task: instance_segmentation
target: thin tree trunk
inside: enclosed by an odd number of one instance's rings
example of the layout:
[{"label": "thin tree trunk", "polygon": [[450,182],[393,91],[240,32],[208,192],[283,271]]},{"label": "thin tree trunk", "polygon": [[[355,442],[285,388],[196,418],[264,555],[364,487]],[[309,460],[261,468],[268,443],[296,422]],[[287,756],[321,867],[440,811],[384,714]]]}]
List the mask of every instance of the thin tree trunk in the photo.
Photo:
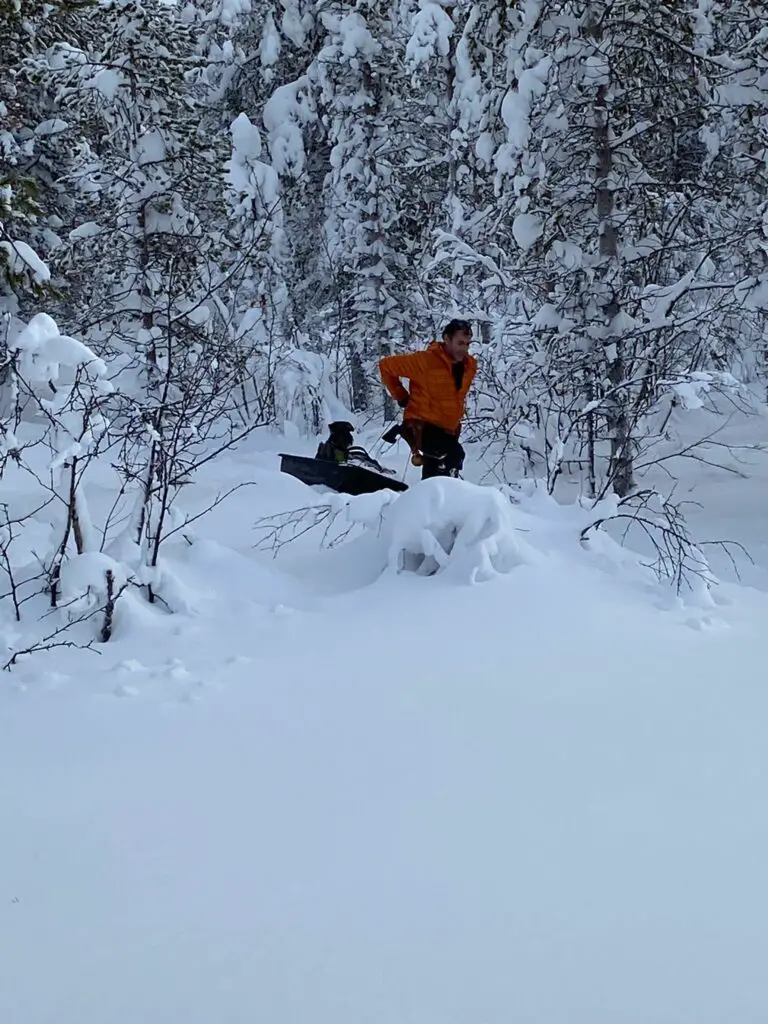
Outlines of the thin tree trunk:
[{"label": "thin tree trunk", "polygon": [[[588,496],[594,500],[597,495],[596,440],[596,408],[590,408],[587,418],[587,448],[588,470]],[[587,400],[590,405],[596,401],[596,379],[595,368],[591,360],[588,367],[587,394]]]},{"label": "thin tree trunk", "polygon": [[70,538],[74,533],[76,546],[78,553],[83,553],[84,549],[83,537],[77,514],[76,501],[76,474],[77,458],[73,458],[70,465],[69,492],[67,500],[67,514],[64,532],[52,565],[49,578],[50,606],[55,609],[58,605],[61,572]]},{"label": "thin tree trunk", "polygon": [[357,413],[366,411],[368,407],[368,389],[364,366],[363,357],[357,348],[353,346],[350,352],[350,376],[352,403],[352,411]]},{"label": "thin tree trunk", "polygon": [[84,553],[85,549],[85,541],[79,513],[77,495],[77,465],[78,461],[77,457],[73,457],[70,470],[69,514],[71,518],[73,534],[78,555]]},{"label": "thin tree trunk", "polygon": [[[383,414],[384,424],[388,423],[397,417],[397,409],[395,403],[388,391],[384,390]],[[382,339],[380,346],[380,354],[382,358],[393,354],[391,341],[388,339]]]},{"label": "thin tree trunk", "polygon": [[[602,313],[606,326],[614,321],[620,310],[614,275],[618,269],[618,236],[614,220],[614,192],[611,186],[611,177],[614,167],[609,128],[608,86],[602,83],[598,86],[594,109],[594,136],[597,168],[596,179],[596,201],[600,236],[599,245],[601,259],[602,293],[601,297]],[[634,463],[626,374],[626,354],[623,337],[610,337],[606,338],[605,352],[607,363],[606,373],[612,392],[606,411],[610,444],[610,459],[609,474],[615,494],[624,498],[634,487]],[[598,43],[603,36],[598,20],[584,30]]]}]

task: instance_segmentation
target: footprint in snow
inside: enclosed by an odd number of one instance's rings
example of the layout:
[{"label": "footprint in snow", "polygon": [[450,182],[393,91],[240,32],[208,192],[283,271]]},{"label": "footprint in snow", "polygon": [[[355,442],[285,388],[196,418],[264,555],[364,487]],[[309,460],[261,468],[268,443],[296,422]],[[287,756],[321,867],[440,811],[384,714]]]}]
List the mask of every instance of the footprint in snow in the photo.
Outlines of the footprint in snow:
[{"label": "footprint in snow", "polygon": [[183,681],[189,679],[192,675],[180,659],[171,659],[163,673],[166,677],[176,681]]},{"label": "footprint in snow", "polygon": [[60,689],[72,679],[69,675],[53,671],[44,674],[42,680],[47,691],[55,691]]},{"label": "footprint in snow", "polygon": [[183,704],[199,703],[203,698],[203,693],[200,691],[206,686],[203,682],[198,680],[194,685],[194,687],[187,690],[179,696],[178,701]]},{"label": "footprint in snow", "polygon": [[113,694],[118,697],[126,698],[139,696],[140,692],[138,688],[124,684],[118,684],[113,690]]},{"label": "footprint in snow", "polygon": [[281,604],[277,604],[272,608],[272,612],[274,615],[282,617],[292,615],[296,610],[290,607]]},{"label": "footprint in snow", "polygon": [[119,670],[132,673],[145,672],[149,671],[148,667],[144,665],[139,661],[135,659],[128,659],[118,664],[117,668]]},{"label": "footprint in snow", "polygon": [[717,629],[728,629],[728,624],[722,620],[711,616],[702,616],[700,617],[692,617],[686,620],[686,625],[697,631],[701,631]]}]

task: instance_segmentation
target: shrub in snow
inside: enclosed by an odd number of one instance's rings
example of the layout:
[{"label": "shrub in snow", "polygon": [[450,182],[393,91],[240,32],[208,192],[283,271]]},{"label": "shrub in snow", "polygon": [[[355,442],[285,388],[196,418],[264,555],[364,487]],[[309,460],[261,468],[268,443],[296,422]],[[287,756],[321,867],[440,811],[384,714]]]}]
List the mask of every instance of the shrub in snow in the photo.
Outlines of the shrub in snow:
[{"label": "shrub in snow", "polygon": [[557,501],[549,491],[545,480],[526,479],[514,487],[494,488],[451,479],[422,481],[403,494],[387,491],[355,497],[338,494],[316,494],[313,504],[258,521],[261,538],[257,546],[277,551],[300,538],[327,550],[363,540],[355,554],[370,562],[367,575],[371,581],[384,572],[437,576],[465,584],[486,581],[525,565],[548,563],[568,571],[579,568],[606,573],[657,595],[701,607],[712,607],[716,582],[701,547],[692,538],[678,507],[657,492],[645,491],[622,500],[611,494],[597,502],[585,497],[567,505]]},{"label": "shrub in snow", "polygon": [[52,317],[39,313],[8,342],[6,400],[0,420],[0,476],[7,501],[0,508],[0,612],[20,623],[23,611],[34,614],[44,592],[52,609],[66,602],[68,616],[46,639],[21,640],[25,652],[62,644],[57,635],[73,624],[103,609],[101,639],[109,639],[115,603],[127,581],[123,567],[98,551],[107,527],[95,528],[84,488],[86,474],[109,439],[108,405],[115,397],[105,363],[82,343],[61,333]]},{"label": "shrub in snow", "polygon": [[80,554],[66,562],[62,567],[60,580],[61,596],[70,617],[81,617],[86,613],[103,610],[103,618],[99,635],[103,643],[111,638],[117,601],[129,583],[129,578],[124,566],[102,552],[93,551]]},{"label": "shrub in snow", "polygon": [[389,507],[385,522],[390,569],[426,575],[441,573],[460,582],[482,582],[532,560],[536,554],[518,533],[513,506],[498,489],[478,486],[459,480],[440,478],[426,481],[404,494]]},{"label": "shrub in snow", "polygon": [[[61,502],[66,511],[60,543],[51,563],[49,576],[53,606],[57,603],[60,571],[72,539],[79,554],[97,546],[82,483],[84,472],[107,434],[109,423],[104,408],[113,391],[104,362],[79,341],[61,334],[55,321],[42,312],[34,317],[11,344],[11,379],[15,402],[14,429],[18,429],[23,407],[30,403],[36,404],[44,428],[34,440],[49,451],[46,468],[50,475],[50,495]],[[18,445],[13,449],[19,465],[35,475],[35,467],[19,452]],[[36,388],[47,384],[50,397],[42,398]],[[10,450],[10,437],[14,432],[6,426],[6,451]],[[67,383],[61,383],[62,368],[68,370]]]},{"label": "shrub in snow", "polygon": [[410,572],[425,576],[441,574],[463,583],[482,582],[535,559],[537,555],[521,537],[517,523],[518,512],[500,490],[451,479],[436,479],[421,482],[403,495],[387,490],[355,497],[337,494],[319,498],[315,504],[263,520],[256,525],[262,534],[259,546],[278,550],[284,545],[321,528],[321,545],[331,548],[365,534],[379,538],[371,556],[379,561],[379,571]]},{"label": "shrub in snow", "polygon": [[[656,578],[672,586],[679,597],[685,592],[693,603],[708,607],[714,604],[711,591],[717,583],[702,549],[692,538],[679,507],[656,491],[646,490],[618,500],[615,495],[593,505],[588,511],[590,520],[580,532],[581,541],[592,552],[604,557],[609,556],[615,564],[624,567],[632,563],[652,571]],[[633,545],[629,552],[616,542]],[[719,541],[719,546],[728,549],[728,544]]]},{"label": "shrub in snow", "polygon": [[335,493],[321,495],[315,492],[315,500],[310,504],[258,520],[254,527],[260,535],[255,547],[264,550],[270,550],[276,555],[285,545],[322,529],[319,543],[321,548],[332,548],[366,532],[381,535],[386,508],[398,499],[398,493],[387,490],[353,497]]}]

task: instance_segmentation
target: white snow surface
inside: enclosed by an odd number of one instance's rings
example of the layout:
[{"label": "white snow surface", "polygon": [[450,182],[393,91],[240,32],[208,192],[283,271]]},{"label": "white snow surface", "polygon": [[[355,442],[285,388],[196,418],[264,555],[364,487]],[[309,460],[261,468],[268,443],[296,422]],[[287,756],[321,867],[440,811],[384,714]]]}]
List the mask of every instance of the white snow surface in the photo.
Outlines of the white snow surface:
[{"label": "white snow surface", "polygon": [[[59,650],[28,659],[0,678],[0,776],[3,780],[3,839],[0,845],[0,1020],[12,1024],[360,1024],[726,1024],[760,1024],[768,1018],[765,957],[768,946],[768,746],[765,742],[768,566],[763,524],[764,469],[754,468],[723,490],[722,477],[700,465],[688,482],[700,504],[696,528],[748,542],[756,562],[746,587],[732,582],[679,602],[663,590],[634,554],[601,534],[587,546],[578,537],[598,513],[579,503],[557,504],[530,483],[511,491],[449,480],[416,484],[404,496],[331,497],[277,472],[285,439],[267,435],[214,462],[184,501],[191,515],[234,484],[251,482],[172,543],[165,564],[185,602],[173,616],[128,590],[118,601],[115,638],[97,651]],[[271,556],[263,518],[309,506],[320,524]],[[68,595],[83,597],[110,567],[121,586],[120,564],[95,552],[71,563],[63,579]],[[113,497],[97,480],[88,498],[94,522]],[[42,532],[29,538],[30,555],[47,542]],[[402,471],[402,450],[388,462]]]}]

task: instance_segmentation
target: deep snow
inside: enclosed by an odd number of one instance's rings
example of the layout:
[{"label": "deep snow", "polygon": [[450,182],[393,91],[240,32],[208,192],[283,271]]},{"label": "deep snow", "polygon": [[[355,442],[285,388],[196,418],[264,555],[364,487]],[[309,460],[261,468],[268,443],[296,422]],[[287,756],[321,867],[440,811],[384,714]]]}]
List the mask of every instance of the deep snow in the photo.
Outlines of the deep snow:
[{"label": "deep snow", "polygon": [[[461,575],[425,577],[385,570],[392,534],[372,528],[334,549],[321,551],[310,533],[273,560],[254,549],[257,518],[299,506],[310,492],[275,472],[277,440],[269,451],[247,448],[217,464],[206,493],[245,479],[255,480],[200,523],[198,544],[178,546],[174,567],[190,609],[174,616],[151,613],[137,601],[124,605],[116,639],[99,655],[65,650],[27,662],[0,680],[0,762],[4,831],[0,854],[0,1021],[16,1024],[286,1024],[510,1024],[763,1024],[768,1017],[768,832],[765,659],[768,592],[725,584],[715,604],[670,602],[630,558],[622,566],[613,546],[578,547],[578,513],[533,496],[512,509],[520,555],[504,574],[469,587]],[[751,475],[751,499],[727,507],[729,538],[759,537],[761,480]],[[722,535],[713,500],[708,527]],[[765,561],[750,580],[760,587]]]}]

